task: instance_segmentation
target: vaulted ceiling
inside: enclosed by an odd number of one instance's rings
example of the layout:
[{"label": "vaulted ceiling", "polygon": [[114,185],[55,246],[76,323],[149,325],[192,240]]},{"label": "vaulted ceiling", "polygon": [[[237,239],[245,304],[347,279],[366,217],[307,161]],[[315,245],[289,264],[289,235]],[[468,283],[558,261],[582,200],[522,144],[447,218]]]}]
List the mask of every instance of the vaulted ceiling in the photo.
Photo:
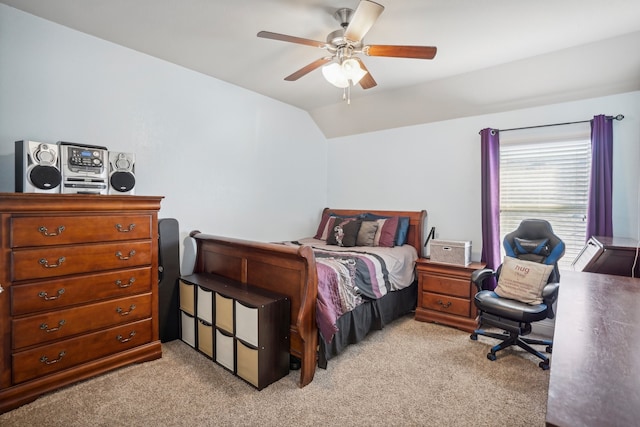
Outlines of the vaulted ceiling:
[{"label": "vaulted ceiling", "polygon": [[351,104],[342,101],[343,91],[325,81],[319,68],[295,81],[284,81],[284,77],[325,55],[326,51],[314,47],[255,37],[262,30],[322,41],[340,25],[333,15],[338,8],[357,8],[357,0],[1,0],[7,5],[74,29],[191,69],[306,110],[328,138],[383,129],[632,91],[640,88],[640,0],[537,0],[378,0],[386,8],[365,37],[365,44],[420,45],[438,46],[437,56],[431,60],[363,56],[362,60],[378,84],[367,91],[356,85],[351,91]]}]

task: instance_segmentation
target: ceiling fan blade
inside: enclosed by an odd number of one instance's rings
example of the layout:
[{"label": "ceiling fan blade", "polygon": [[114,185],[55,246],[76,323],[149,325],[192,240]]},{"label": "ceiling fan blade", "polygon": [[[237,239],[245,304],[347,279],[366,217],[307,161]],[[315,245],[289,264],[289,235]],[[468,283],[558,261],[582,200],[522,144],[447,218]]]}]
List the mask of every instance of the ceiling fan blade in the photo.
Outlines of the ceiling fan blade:
[{"label": "ceiling fan blade", "polygon": [[389,45],[371,45],[363,47],[363,53],[369,56],[396,57],[405,58],[428,59],[432,59],[436,56],[437,48],[432,46],[411,46]]},{"label": "ceiling fan blade", "polygon": [[360,66],[363,70],[367,72],[368,73],[364,76],[363,76],[359,83],[362,88],[366,90],[367,89],[375,87],[377,83],[373,78],[370,72],[367,68],[362,60],[358,58],[356,58]]},{"label": "ceiling fan blade", "polygon": [[277,33],[266,31],[261,31],[257,33],[257,37],[283,41],[288,42],[306,45],[310,46],[323,48],[326,47],[326,43],[309,39],[292,36]]},{"label": "ceiling fan blade", "polygon": [[325,57],[317,60],[309,64],[288,76],[283,80],[290,81],[295,81],[312,71],[329,62],[334,58],[331,57]]},{"label": "ceiling fan blade", "polygon": [[384,6],[369,0],[361,0],[356,9],[350,22],[345,31],[344,37],[352,41],[361,41],[373,25],[384,9]]}]

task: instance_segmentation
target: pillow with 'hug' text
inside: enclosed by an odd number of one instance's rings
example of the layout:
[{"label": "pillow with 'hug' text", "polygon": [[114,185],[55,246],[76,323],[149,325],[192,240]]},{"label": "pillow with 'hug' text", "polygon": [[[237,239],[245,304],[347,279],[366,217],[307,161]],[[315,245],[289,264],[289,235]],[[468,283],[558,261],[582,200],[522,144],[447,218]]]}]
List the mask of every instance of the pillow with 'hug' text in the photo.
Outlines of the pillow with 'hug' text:
[{"label": "pillow with 'hug' text", "polygon": [[497,294],[501,297],[517,300],[532,305],[543,303],[542,295],[542,291],[553,269],[553,265],[548,265],[505,256],[501,269],[498,284],[494,291]]}]

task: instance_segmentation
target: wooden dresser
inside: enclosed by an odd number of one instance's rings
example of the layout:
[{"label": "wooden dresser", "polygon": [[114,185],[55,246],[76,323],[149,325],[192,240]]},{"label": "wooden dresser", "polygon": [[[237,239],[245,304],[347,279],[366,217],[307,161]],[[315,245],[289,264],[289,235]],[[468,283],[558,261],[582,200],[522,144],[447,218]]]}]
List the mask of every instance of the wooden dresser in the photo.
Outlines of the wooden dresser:
[{"label": "wooden dresser", "polygon": [[471,332],[478,327],[477,310],[473,301],[473,297],[477,291],[476,287],[471,283],[470,278],[473,271],[484,268],[484,264],[478,263],[472,263],[466,266],[432,262],[427,259],[420,258],[416,263],[416,270],[418,277],[418,301],[414,319],[421,321],[434,322],[458,328],[465,331]]},{"label": "wooden dresser", "polygon": [[0,335],[1,339],[0,374],[0,412],[8,411],[33,400],[43,393],[132,363],[161,358],[158,312],[158,236],[157,219],[161,197],[139,196],[109,196],[93,195],[1,193],[0,198],[1,238],[2,250],[0,276]]}]

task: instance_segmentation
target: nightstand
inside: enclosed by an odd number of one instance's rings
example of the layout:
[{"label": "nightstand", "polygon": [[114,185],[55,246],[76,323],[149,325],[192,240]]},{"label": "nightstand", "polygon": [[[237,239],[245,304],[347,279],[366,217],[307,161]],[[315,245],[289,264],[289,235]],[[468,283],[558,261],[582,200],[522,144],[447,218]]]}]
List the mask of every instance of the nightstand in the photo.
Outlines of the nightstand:
[{"label": "nightstand", "polygon": [[418,299],[414,320],[438,323],[454,327],[469,332],[473,331],[478,327],[477,312],[473,299],[477,290],[470,280],[471,273],[486,266],[482,263],[472,263],[465,266],[432,262],[427,259],[422,258],[416,261],[416,270],[418,277]]}]

